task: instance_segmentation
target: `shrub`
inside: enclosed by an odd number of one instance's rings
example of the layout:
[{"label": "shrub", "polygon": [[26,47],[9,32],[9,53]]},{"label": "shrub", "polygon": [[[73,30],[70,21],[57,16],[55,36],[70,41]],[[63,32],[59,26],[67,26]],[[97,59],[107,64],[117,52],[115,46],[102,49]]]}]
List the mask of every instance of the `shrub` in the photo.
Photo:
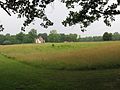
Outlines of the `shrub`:
[{"label": "shrub", "polygon": [[11,45],[12,43],[13,42],[7,40],[3,42],[3,45]]}]

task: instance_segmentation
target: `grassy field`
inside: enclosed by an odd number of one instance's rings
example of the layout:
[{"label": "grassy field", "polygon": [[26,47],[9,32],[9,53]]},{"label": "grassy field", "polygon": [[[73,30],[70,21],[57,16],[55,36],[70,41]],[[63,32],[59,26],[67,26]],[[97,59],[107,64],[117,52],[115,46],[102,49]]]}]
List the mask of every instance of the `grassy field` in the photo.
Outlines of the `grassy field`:
[{"label": "grassy field", "polygon": [[69,43],[54,43],[54,46],[52,43],[40,44],[29,44],[23,45],[25,44],[17,45],[10,45],[0,46],[0,90],[120,90],[120,42],[115,41],[117,42],[97,42]]}]

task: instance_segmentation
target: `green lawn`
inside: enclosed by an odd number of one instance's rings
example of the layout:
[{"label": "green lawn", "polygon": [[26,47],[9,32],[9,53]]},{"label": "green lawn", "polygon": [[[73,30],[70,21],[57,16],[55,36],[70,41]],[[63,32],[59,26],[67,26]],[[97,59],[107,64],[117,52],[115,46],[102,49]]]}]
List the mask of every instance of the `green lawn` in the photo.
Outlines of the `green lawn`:
[{"label": "green lawn", "polygon": [[0,90],[120,90],[120,42],[86,42],[82,43],[54,43],[54,46],[52,46],[52,43],[40,44],[42,45],[36,44],[16,45],[12,45],[0,46]]}]

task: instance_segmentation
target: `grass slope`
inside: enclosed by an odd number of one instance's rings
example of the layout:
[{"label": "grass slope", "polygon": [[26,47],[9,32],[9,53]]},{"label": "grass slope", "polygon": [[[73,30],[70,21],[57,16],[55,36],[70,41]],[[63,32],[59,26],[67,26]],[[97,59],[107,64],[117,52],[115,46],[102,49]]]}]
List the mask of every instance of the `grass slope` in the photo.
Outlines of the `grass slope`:
[{"label": "grass slope", "polygon": [[92,42],[93,43],[67,43],[55,44],[54,48],[53,46],[52,48],[52,44],[34,45],[20,45],[4,46],[0,46],[0,53],[1,51],[0,58],[0,90],[120,90],[120,71],[119,67],[120,61],[120,42],[100,42],[96,43]]}]

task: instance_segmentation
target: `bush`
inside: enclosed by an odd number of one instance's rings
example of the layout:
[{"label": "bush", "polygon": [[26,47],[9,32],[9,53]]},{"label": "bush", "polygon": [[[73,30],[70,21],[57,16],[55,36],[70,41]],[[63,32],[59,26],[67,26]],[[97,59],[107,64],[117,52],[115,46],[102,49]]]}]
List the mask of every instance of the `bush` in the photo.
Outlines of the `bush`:
[{"label": "bush", "polygon": [[7,40],[3,42],[3,45],[11,45],[12,43],[13,42]]}]

